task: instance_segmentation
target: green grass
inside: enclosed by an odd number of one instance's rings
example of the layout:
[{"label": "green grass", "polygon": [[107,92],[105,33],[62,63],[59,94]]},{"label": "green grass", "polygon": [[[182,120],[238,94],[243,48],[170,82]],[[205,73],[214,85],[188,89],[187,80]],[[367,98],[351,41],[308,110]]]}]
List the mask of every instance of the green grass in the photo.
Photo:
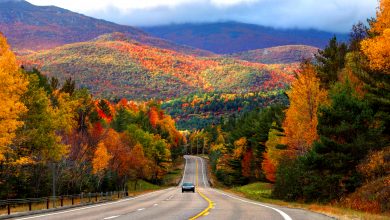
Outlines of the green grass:
[{"label": "green grass", "polygon": [[267,200],[271,198],[272,188],[272,184],[260,182],[255,182],[257,183],[253,183],[246,185],[238,187],[235,187],[231,190],[239,192],[244,194],[247,198],[259,201],[263,201]]},{"label": "green grass", "polygon": [[273,199],[271,196],[272,188],[272,184],[269,183],[259,182],[243,185],[245,186],[234,187],[230,189],[222,188],[224,190],[255,201],[263,202],[293,208],[300,208],[305,209],[335,217],[342,220],[390,220],[390,213],[378,214],[372,214],[364,212],[354,210],[338,206],[334,204],[327,204],[309,203],[311,204],[296,202],[286,202],[281,200]]},{"label": "green grass", "polygon": [[174,186],[178,185],[182,177],[184,166],[184,158],[180,158],[182,159],[177,159],[173,164],[173,166],[169,172],[163,177],[163,181],[162,181],[164,186]]},{"label": "green grass", "polygon": [[173,170],[172,170],[165,175],[163,179],[163,184],[169,186],[174,186],[178,184],[178,181],[180,181],[182,174],[182,169],[178,168],[177,168]]},{"label": "green grass", "polygon": [[[145,181],[143,180],[138,180],[137,183],[134,181],[128,181],[127,184],[128,188],[128,192],[139,192],[155,190],[161,189],[161,187]],[[136,188],[135,185],[135,184],[137,184]]]}]

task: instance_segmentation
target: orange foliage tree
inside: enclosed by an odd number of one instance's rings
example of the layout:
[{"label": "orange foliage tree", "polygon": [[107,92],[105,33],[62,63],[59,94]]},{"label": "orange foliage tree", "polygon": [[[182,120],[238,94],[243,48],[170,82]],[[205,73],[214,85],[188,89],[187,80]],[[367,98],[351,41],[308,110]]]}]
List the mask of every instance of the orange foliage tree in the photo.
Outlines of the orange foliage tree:
[{"label": "orange foliage tree", "polygon": [[26,112],[26,108],[20,100],[21,95],[27,90],[27,81],[22,78],[15,56],[10,49],[4,36],[0,34],[0,98],[0,161],[4,160],[4,153],[9,152],[11,149],[7,147],[15,136],[15,130],[24,124],[19,119],[20,114]]},{"label": "orange foliage tree", "polygon": [[306,62],[301,65],[300,73],[298,73],[297,79],[291,84],[291,90],[287,93],[290,101],[290,105],[286,112],[286,117],[283,126],[285,133],[284,141],[294,155],[304,155],[311,146],[314,141],[318,139],[317,128],[318,120],[317,115],[317,111],[320,104],[325,102],[327,95],[326,91],[320,88],[320,81],[317,77],[316,70],[312,64]]},{"label": "orange foliage tree", "polygon": [[381,0],[379,9],[377,12],[377,17],[376,21],[371,24],[372,26],[370,32],[374,34],[374,37],[366,39],[361,42],[361,47],[364,54],[368,57],[370,66],[372,69],[387,72],[385,73],[390,74],[390,21],[390,0]]},{"label": "orange foliage tree", "polygon": [[112,157],[108,152],[106,147],[105,147],[104,143],[99,143],[96,150],[94,154],[94,157],[92,161],[93,170],[94,171],[92,172],[98,176],[98,187],[99,187],[101,180],[104,175],[105,170],[107,169],[110,161]]}]

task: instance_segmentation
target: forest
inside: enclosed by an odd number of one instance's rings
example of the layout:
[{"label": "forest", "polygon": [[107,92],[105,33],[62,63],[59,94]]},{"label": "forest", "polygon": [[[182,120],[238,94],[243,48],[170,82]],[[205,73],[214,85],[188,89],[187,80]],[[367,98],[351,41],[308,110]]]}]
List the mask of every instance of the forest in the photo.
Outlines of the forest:
[{"label": "forest", "polygon": [[231,116],[220,124],[212,124],[204,129],[192,133],[189,140],[192,153],[197,151],[191,148],[201,145],[203,151],[209,155],[212,172],[218,180],[227,186],[238,186],[257,181],[273,183],[272,197],[289,201],[296,201],[340,204],[345,207],[375,213],[390,211],[390,144],[389,140],[390,98],[390,31],[390,1],[382,0],[375,19],[368,19],[369,26],[359,23],[353,26],[349,42],[339,42],[336,37],[331,39],[326,47],[317,54],[313,60],[306,60],[302,62],[287,93],[289,105],[278,104],[245,113],[238,117]]},{"label": "forest", "polygon": [[130,180],[136,181],[141,179],[158,184],[182,152],[180,146],[186,142],[183,136],[175,127],[175,123],[173,119],[162,111],[158,103],[152,101],[148,102],[137,103],[123,99],[116,103],[103,99],[96,99],[85,89],[77,89],[75,82],[70,77],[61,86],[57,78],[48,78],[35,69],[28,71],[20,68],[4,37],[0,35],[0,75],[3,80],[0,83],[1,104],[0,118],[0,199],[44,197],[51,194],[51,180],[55,175],[57,186],[56,191],[57,195],[85,192],[95,192],[126,189],[126,183]]},{"label": "forest", "polygon": [[176,125],[178,129],[183,130],[191,130],[189,131],[199,130],[211,125],[221,124],[230,117],[239,117],[245,113],[256,109],[258,110],[265,107],[276,104],[288,105],[288,100],[283,86],[281,86],[279,90],[275,90],[266,92],[256,92],[240,94],[216,93],[199,93],[163,102],[161,108],[174,118],[177,122]]},{"label": "forest", "polygon": [[[55,177],[57,195],[66,194],[126,189],[128,181],[144,180],[157,184],[163,184],[163,178],[184,153],[207,154],[212,175],[225,186],[232,187],[260,181],[272,183],[272,198],[290,201],[328,203],[368,212],[381,213],[390,211],[390,43],[390,0],[381,0],[376,18],[368,19],[367,23],[357,23],[352,28],[348,42],[340,41],[335,37],[310,60],[303,60],[292,75],[294,65],[266,65],[219,57],[204,58],[181,55],[175,52],[141,45],[135,42],[100,39],[52,50],[49,54],[51,65],[45,68],[54,75],[74,69],[68,62],[82,57],[98,64],[97,70],[104,70],[111,65],[98,66],[110,57],[120,64],[116,67],[120,76],[111,73],[106,76],[122,80],[115,85],[93,73],[80,76],[86,82],[91,82],[97,91],[90,91],[64,75],[60,79],[49,77],[38,69],[24,68],[10,48],[5,37],[0,34],[0,158],[0,199],[6,199],[48,196],[51,192],[51,179]],[[122,86],[133,77],[140,77],[136,73],[153,73],[155,78],[154,90],[131,90],[133,85]],[[131,101],[116,96],[109,99],[95,97],[92,93],[104,94],[106,87],[130,97],[141,96],[148,99],[157,94],[162,101]],[[86,55],[95,54],[96,44],[105,49],[98,52],[105,54],[102,60]],[[45,62],[47,54],[30,55],[37,63]],[[163,84],[175,79],[175,85],[168,88]],[[135,74],[123,81],[126,71]],[[112,90],[106,92],[113,96]]]}]

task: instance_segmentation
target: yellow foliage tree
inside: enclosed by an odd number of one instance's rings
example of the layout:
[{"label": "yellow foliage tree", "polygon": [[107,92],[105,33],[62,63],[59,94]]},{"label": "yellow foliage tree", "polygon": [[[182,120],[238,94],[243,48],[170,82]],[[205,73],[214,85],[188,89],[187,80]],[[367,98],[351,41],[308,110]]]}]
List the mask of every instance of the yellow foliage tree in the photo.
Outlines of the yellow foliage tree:
[{"label": "yellow foliage tree", "polygon": [[10,49],[4,36],[0,34],[0,98],[0,161],[4,160],[4,154],[10,150],[8,146],[12,141],[15,136],[15,130],[24,124],[19,119],[20,114],[26,112],[26,108],[20,100],[21,95],[26,91],[28,82],[21,76],[15,56]]},{"label": "yellow foliage tree", "polygon": [[377,17],[376,21],[372,25],[370,31],[376,36],[362,41],[361,46],[363,52],[368,58],[370,67],[375,70],[383,71],[390,75],[390,12],[390,0],[380,0],[380,6],[377,12]]},{"label": "yellow foliage tree", "polygon": [[287,93],[290,101],[290,105],[286,112],[286,117],[283,123],[283,127],[285,131],[285,136],[283,139],[283,143],[287,145],[294,155],[301,155],[307,152],[310,148],[313,142],[318,139],[317,128],[318,120],[317,115],[317,111],[320,104],[326,102],[327,92],[320,88],[320,81],[317,77],[316,71],[313,65],[309,63],[303,63],[301,66],[301,71],[298,75],[297,79],[292,83],[291,90]]},{"label": "yellow foliage tree", "polygon": [[[276,178],[276,170],[279,164],[279,160],[283,157],[284,151],[277,148],[280,144],[281,146],[283,136],[282,135],[283,133],[277,130],[272,128],[273,129],[270,129],[268,137],[269,137],[267,142],[265,143],[266,149],[263,155],[264,160],[262,162],[262,168],[264,172],[267,179],[272,182],[275,182]],[[273,122],[272,126],[275,127],[277,126],[275,122]]]},{"label": "yellow foliage tree", "polygon": [[93,173],[95,174],[99,174],[103,173],[106,168],[107,168],[112,157],[108,152],[107,149],[104,144],[100,142],[97,147],[96,151],[95,151],[93,160],[92,161],[93,169]]},{"label": "yellow foliage tree", "polygon": [[241,137],[241,138],[235,141],[234,142],[235,149],[234,149],[233,153],[233,157],[237,159],[241,158],[244,153],[245,153],[247,146],[247,139],[245,137]]},{"label": "yellow foliage tree", "polygon": [[104,174],[104,172],[107,168],[112,157],[107,150],[107,149],[104,144],[105,143],[100,142],[97,147],[96,152],[95,150],[93,161],[92,159],[93,173],[96,174],[98,177],[98,188],[100,185],[101,179],[103,178]]}]

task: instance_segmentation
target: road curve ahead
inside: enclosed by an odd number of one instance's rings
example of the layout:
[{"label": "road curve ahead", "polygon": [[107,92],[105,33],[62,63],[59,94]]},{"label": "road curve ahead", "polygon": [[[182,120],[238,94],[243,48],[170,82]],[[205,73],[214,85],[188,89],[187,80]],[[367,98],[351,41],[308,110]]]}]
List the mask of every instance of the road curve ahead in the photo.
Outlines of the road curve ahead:
[{"label": "road curve ahead", "polygon": [[[184,173],[179,186],[149,193],[136,197],[116,201],[55,212],[18,218],[19,220],[52,219],[56,220],[71,219],[95,219],[106,220],[110,219],[115,220],[140,219],[144,220],[159,219],[175,220],[194,219],[235,220],[239,219],[274,220],[318,220],[333,219],[323,215],[299,209],[293,209],[267,204],[252,201],[214,189],[209,187],[206,171],[206,164],[205,160],[199,157],[191,156],[185,156],[186,162]],[[196,193],[188,192],[182,194],[180,186],[184,182],[192,182],[197,185]]]}]

